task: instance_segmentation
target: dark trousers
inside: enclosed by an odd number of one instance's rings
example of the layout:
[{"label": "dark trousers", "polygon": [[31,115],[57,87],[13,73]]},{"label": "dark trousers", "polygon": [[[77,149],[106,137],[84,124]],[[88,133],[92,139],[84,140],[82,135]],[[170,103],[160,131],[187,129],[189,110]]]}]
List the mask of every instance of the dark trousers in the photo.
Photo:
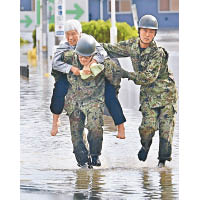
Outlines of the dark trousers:
[{"label": "dark trousers", "polygon": [[53,96],[52,94],[50,109],[53,114],[58,114],[58,115],[62,113],[64,106],[65,97],[68,91],[69,86],[69,82],[68,82],[66,74],[62,74],[64,75],[60,75],[59,80],[55,82],[53,92]]},{"label": "dark trousers", "polygon": [[[105,82],[105,103],[108,109],[108,110],[114,121],[115,125],[118,125],[124,123],[126,120],[124,115],[119,101],[116,95],[116,91],[113,85],[107,80]],[[64,106],[65,97],[67,93],[69,87],[69,83],[67,79],[66,75],[62,75],[59,79],[54,85],[53,93],[51,101],[50,109],[52,113],[57,114],[61,114],[63,110]]]},{"label": "dark trousers", "polygon": [[116,93],[115,87],[107,80],[105,82],[105,103],[108,109],[108,110],[114,121],[115,125],[118,125],[124,123],[126,120],[125,116],[124,116],[122,108],[118,99]]}]

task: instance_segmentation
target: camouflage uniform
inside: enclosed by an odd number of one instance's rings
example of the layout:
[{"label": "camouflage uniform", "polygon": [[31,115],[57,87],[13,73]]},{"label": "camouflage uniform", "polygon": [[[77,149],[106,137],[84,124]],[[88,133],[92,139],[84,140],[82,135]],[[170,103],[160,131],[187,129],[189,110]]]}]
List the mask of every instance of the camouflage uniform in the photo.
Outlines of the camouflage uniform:
[{"label": "camouflage uniform", "polygon": [[139,43],[140,39],[136,38],[137,39],[131,39],[127,41],[122,41],[115,45],[107,44],[103,44],[104,49],[106,50],[111,57],[128,57],[130,56],[134,70],[134,72],[129,73],[129,79],[133,80],[137,85],[141,85],[140,92],[140,103],[141,105],[140,110],[143,116],[141,126],[140,124],[139,130],[141,141],[142,146],[148,151],[152,142],[152,138],[154,135],[156,130],[159,130],[160,140],[159,149],[159,153],[158,160],[171,160],[172,139],[175,123],[175,114],[177,111],[177,92],[174,80],[173,75],[168,68],[167,62],[168,60],[168,54],[164,48],[158,47],[154,41],[151,42],[149,46],[141,52],[140,51]]},{"label": "camouflage uniform", "polygon": [[[85,80],[81,79],[81,76],[75,76],[71,71],[67,76],[70,86],[65,101],[65,109],[69,115],[70,123],[71,134],[73,146],[73,151],[77,160],[78,164],[82,165],[88,161],[88,151],[83,141],[83,131],[85,127],[88,129],[88,135],[87,137],[89,145],[89,151],[91,156],[97,156],[101,154],[102,145],[103,137],[103,120],[104,102],[105,80],[105,76],[115,87],[119,86],[121,77],[120,73],[117,68],[114,68],[112,63],[110,59],[106,59],[104,63],[105,68],[101,73],[96,76],[90,77]],[[70,52],[65,52],[63,58],[64,62],[70,63],[77,66],[81,71],[83,67],[80,63],[76,54],[70,55]]]},{"label": "camouflage uniform", "polygon": [[[76,47],[77,46],[72,46],[66,41],[63,43],[61,42],[58,48],[57,48],[52,61],[52,71],[51,73],[53,77],[54,75],[55,81],[52,98],[51,97],[51,102],[50,109],[52,113],[58,115],[62,113],[64,106],[65,95],[67,94],[69,86],[69,82],[68,82],[66,74],[71,70],[72,65],[69,64],[62,61],[61,59],[63,52],[70,51],[74,51]],[[104,59],[107,54],[106,52],[100,44],[96,41],[96,48],[97,52],[94,57],[93,59],[94,59],[99,63],[105,62],[104,61]],[[87,34],[82,33],[80,37],[85,37]]]}]

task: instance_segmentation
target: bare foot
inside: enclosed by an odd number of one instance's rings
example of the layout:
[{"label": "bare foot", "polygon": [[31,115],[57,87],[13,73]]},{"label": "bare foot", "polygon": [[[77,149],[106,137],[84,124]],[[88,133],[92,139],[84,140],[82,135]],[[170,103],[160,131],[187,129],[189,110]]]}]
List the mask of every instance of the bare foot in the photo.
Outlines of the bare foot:
[{"label": "bare foot", "polygon": [[56,135],[58,132],[58,124],[56,124],[52,126],[51,135],[52,136],[56,136]]},{"label": "bare foot", "polygon": [[116,137],[120,139],[125,139],[125,131],[124,124],[120,124],[119,126],[118,124],[118,133]]}]

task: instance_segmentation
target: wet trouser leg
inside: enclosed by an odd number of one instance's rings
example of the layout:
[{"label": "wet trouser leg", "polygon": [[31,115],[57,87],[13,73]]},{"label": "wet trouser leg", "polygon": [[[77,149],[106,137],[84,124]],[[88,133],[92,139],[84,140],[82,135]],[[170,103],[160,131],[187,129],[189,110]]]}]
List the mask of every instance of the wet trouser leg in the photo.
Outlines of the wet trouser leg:
[{"label": "wet trouser leg", "polygon": [[114,86],[107,80],[105,80],[105,103],[108,109],[108,110],[114,121],[115,125],[118,125],[124,123],[126,120],[125,116],[124,116],[122,108],[118,99],[116,95],[116,91]]},{"label": "wet trouser leg", "polygon": [[159,122],[159,139],[160,137],[159,146],[159,152],[158,159],[162,161],[162,160],[166,160],[170,161],[171,160],[172,146],[173,135],[175,123],[175,111],[173,105],[168,105],[160,109]]},{"label": "wet trouser leg", "polygon": [[57,114],[58,115],[62,113],[64,106],[65,97],[67,93],[69,87],[69,83],[67,79],[67,76],[64,74],[60,76],[59,80],[55,82],[53,92],[53,96],[52,94],[50,109],[53,114]]},{"label": "wet trouser leg", "polygon": [[144,148],[148,151],[151,145],[152,141],[152,137],[154,136],[155,132],[155,131],[159,129],[159,139],[160,137],[159,146],[159,154],[158,159],[162,161],[168,160],[169,161],[171,160],[172,146],[172,141],[175,123],[175,111],[173,105],[167,105],[162,107],[154,108],[150,108],[144,105],[140,107],[142,112],[143,117],[141,125],[139,128],[139,131],[141,139],[141,143]]},{"label": "wet trouser leg", "polygon": [[86,126],[88,130],[88,135],[87,137],[89,145],[90,155],[92,156],[96,156],[101,155],[102,146],[103,138],[103,127],[102,129],[103,123],[103,114],[102,110],[97,108],[98,109],[92,110],[88,113],[87,118],[87,124]]},{"label": "wet trouser leg", "polygon": [[152,143],[152,139],[155,133],[155,132],[158,128],[157,124],[158,114],[156,110],[154,109],[152,109],[145,105],[143,105],[141,106],[142,118],[142,122],[139,128],[139,132],[141,140],[141,143],[146,152],[147,151],[148,151]]},{"label": "wet trouser leg", "polygon": [[79,110],[75,110],[69,117],[70,122],[71,138],[73,146],[73,152],[75,155],[76,159],[78,163],[78,164],[83,165],[88,162],[88,151],[86,147],[84,142],[83,135],[85,120],[85,115]]}]

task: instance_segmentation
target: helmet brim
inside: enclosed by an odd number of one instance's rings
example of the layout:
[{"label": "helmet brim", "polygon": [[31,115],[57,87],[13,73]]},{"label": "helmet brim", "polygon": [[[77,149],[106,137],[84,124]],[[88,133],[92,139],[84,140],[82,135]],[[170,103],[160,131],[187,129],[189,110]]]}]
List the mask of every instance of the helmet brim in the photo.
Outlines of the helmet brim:
[{"label": "helmet brim", "polygon": [[141,26],[137,28],[142,28],[149,29],[158,30],[158,28],[156,27],[143,26]]},{"label": "helmet brim", "polygon": [[76,54],[82,56],[87,56],[85,57],[93,56],[96,52],[96,51],[91,54],[80,53],[79,51],[75,51]]}]

